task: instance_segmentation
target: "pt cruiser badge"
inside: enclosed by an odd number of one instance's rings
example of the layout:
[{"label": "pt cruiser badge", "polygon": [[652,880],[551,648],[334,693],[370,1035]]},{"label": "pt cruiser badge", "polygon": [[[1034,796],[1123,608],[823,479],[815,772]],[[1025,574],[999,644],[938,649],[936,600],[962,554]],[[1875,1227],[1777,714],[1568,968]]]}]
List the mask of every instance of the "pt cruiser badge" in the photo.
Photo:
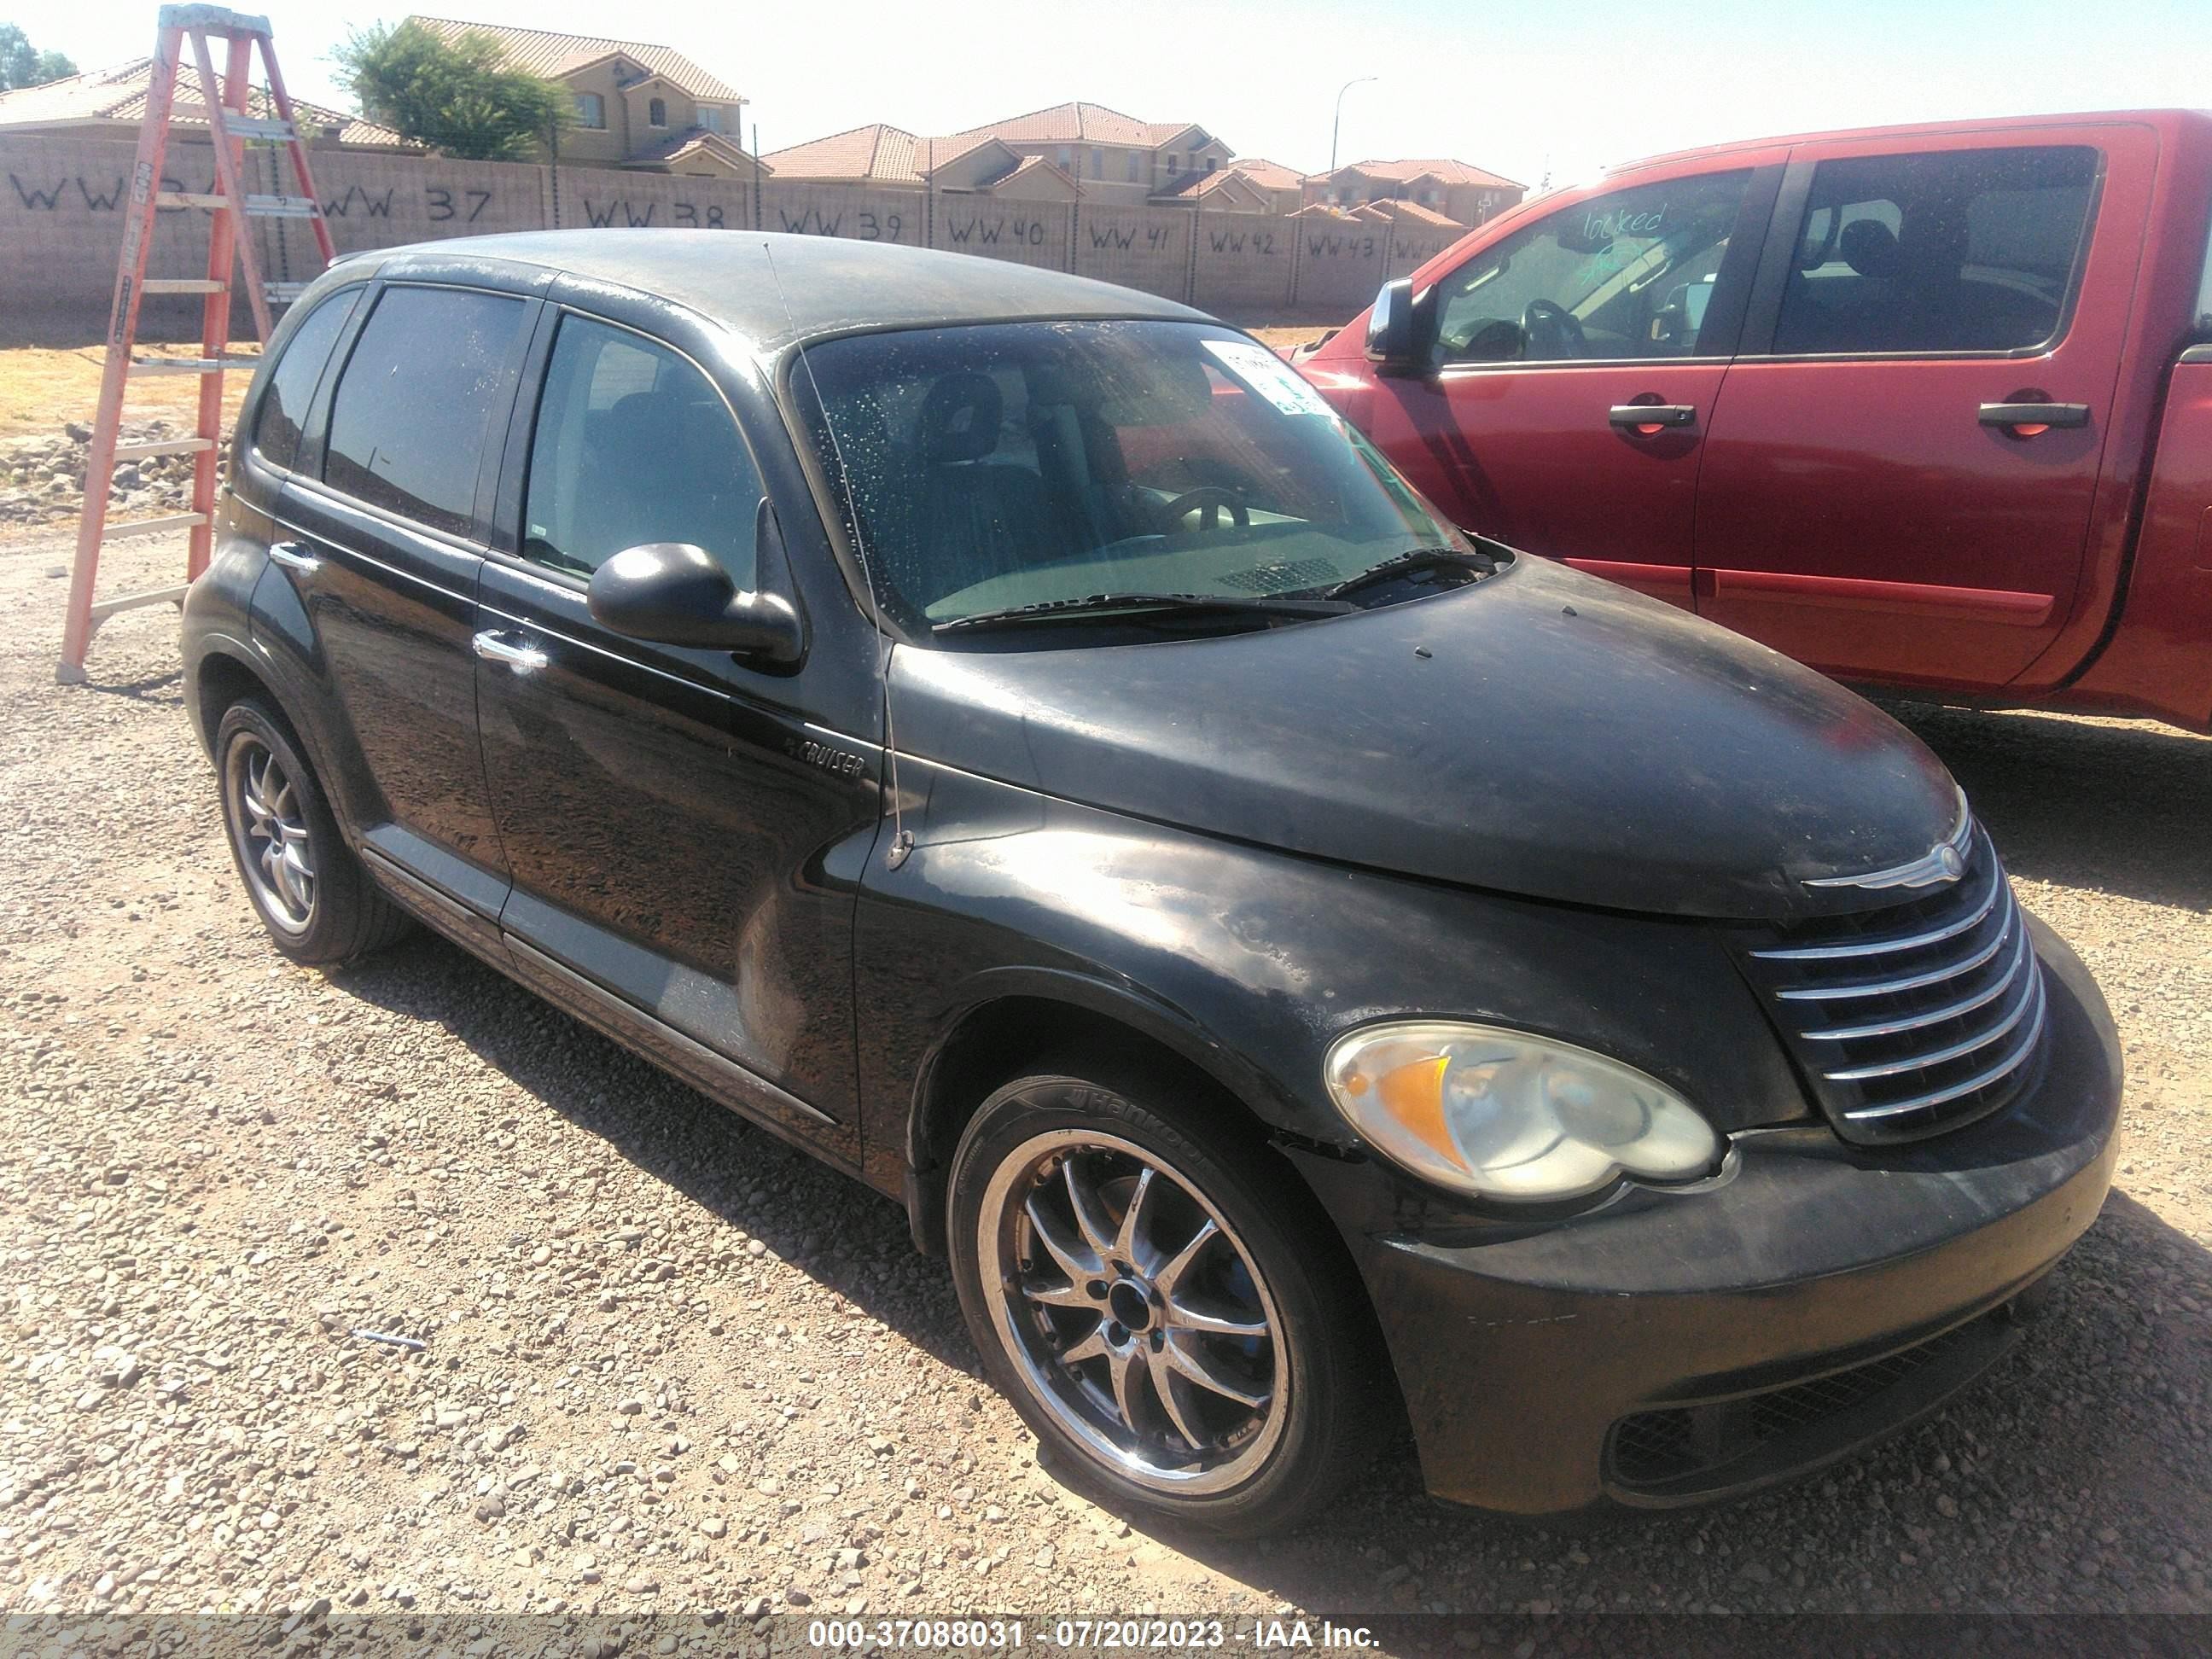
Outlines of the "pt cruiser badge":
[{"label": "pt cruiser badge", "polygon": [[1802,884],[1808,888],[1876,890],[1929,887],[1957,881],[1965,872],[1973,831],[1973,819],[1962,791],[1959,794],[1959,823],[1952,835],[1921,858],[1887,869],[1855,876],[1808,879]]}]

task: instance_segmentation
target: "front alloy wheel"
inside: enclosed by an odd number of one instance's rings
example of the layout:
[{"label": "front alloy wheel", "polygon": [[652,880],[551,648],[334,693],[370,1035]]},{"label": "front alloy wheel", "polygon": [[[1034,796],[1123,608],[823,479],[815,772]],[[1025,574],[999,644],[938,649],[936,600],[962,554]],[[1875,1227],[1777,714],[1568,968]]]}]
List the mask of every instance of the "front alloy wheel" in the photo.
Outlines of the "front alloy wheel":
[{"label": "front alloy wheel", "polygon": [[1274,1300],[1224,1216],[1166,1161],[1115,1134],[1059,1128],[1037,1135],[999,1164],[982,1203],[976,1249],[1000,1334],[1038,1399],[1067,1431],[1139,1484],[1162,1491],[1207,1492],[1234,1486],[1280,1437],[1289,1378],[1277,1362]]},{"label": "front alloy wheel", "polygon": [[989,1376],[1038,1437],[1040,1455],[1060,1478],[1108,1504],[1176,1524],[1246,1537],[1280,1530],[1314,1516],[1364,1464],[1397,1409],[1376,1329],[1352,1262],[1311,1192],[1232,1100],[1173,1063],[1082,1054],[1010,1081],[981,1103],[964,1127],[947,1173],[947,1244],[964,1315]]}]

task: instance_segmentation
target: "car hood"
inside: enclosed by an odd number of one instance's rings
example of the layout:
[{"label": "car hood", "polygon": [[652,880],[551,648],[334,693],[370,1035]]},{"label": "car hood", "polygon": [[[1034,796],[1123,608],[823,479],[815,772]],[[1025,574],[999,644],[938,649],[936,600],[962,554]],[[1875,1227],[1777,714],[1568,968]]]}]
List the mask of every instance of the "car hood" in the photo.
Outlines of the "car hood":
[{"label": "car hood", "polygon": [[898,648],[892,655],[890,700],[902,750],[1073,802],[1329,860],[1506,893],[1659,915],[1778,921],[1897,897],[1806,882],[1893,868],[1924,856],[1958,827],[1959,794],[1942,763],[1911,734],[1861,698],[1778,653],[1651,599],[1525,555],[1494,578],[1448,592],[1320,622],[1222,636],[1099,647],[1028,647],[1028,635],[994,635],[994,650]]}]

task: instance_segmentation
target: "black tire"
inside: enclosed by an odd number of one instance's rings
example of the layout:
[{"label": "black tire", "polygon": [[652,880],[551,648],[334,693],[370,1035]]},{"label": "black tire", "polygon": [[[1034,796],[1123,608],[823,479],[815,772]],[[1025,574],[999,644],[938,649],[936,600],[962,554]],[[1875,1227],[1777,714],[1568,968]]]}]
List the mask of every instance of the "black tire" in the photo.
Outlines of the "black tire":
[{"label": "black tire", "polygon": [[[1108,1507],[1220,1535],[1252,1536],[1289,1529],[1312,1517],[1367,1466],[1397,1409],[1371,1314],[1345,1249],[1314,1198],[1270,1151],[1204,1108],[1178,1109],[1194,1085],[1173,1073],[1086,1057],[1038,1067],[994,1091],[969,1121],[953,1158],[947,1188],[948,1248],[962,1308],[990,1378],[1037,1435],[1048,1468]],[[1094,1325],[1122,1354],[1149,1342],[1137,1370],[1160,1366],[1152,1394],[1130,1384],[1137,1407],[1086,1420],[1086,1387],[1103,1397],[1118,1370],[1110,1352],[1071,1366],[1091,1313],[1088,1306],[1038,1307],[1021,1287],[1036,1267],[1075,1289],[1077,1273],[1040,1235],[1030,1208],[1013,1219],[1018,1194],[1042,1195],[1049,1206],[1090,1176],[1153,1166],[1170,1180],[1146,1214],[1184,1206],[1184,1227],[1159,1220],[1171,1239],[1212,1218],[1231,1237],[1208,1248],[1249,1296],[1248,1317],[1267,1315],[1267,1395],[1281,1421],[1230,1426],[1210,1479],[1229,1483],[1209,1490],[1163,1490],[1160,1481],[1178,1477],[1146,1460],[1203,1467],[1189,1452],[1208,1436],[1182,1433],[1194,1398],[1217,1420],[1237,1402],[1191,1389],[1161,1344],[1216,1341],[1176,1330],[1172,1290],[1141,1308],[1148,1270],[1128,1269],[1133,1293],[1117,1277],[1081,1286],[1093,1298],[1109,1283]],[[1093,1218],[1126,1221],[1137,1175],[1122,1174],[1118,1217],[1108,1186]],[[1259,1340],[1223,1339],[1232,1370],[1261,1351]],[[1168,1399],[1173,1387],[1185,1396],[1170,1427]],[[1117,1273],[1118,1254],[1084,1256]],[[1134,1306],[1146,1324],[1121,1323],[1122,1306]],[[1079,1159],[1086,1175],[1070,1175],[1062,1165]]]},{"label": "black tire", "polygon": [[[410,919],[379,891],[341,834],[319,781],[285,722],[256,698],[245,698],[228,708],[218,724],[213,746],[226,838],[248,898],[277,950],[304,964],[332,964],[351,960],[393,942],[409,930]],[[274,802],[260,800],[247,786],[252,777],[282,781]],[[288,869],[280,850],[273,865],[262,856],[273,845],[282,849],[289,840],[301,854]],[[256,814],[247,803],[283,806],[281,815]]]}]

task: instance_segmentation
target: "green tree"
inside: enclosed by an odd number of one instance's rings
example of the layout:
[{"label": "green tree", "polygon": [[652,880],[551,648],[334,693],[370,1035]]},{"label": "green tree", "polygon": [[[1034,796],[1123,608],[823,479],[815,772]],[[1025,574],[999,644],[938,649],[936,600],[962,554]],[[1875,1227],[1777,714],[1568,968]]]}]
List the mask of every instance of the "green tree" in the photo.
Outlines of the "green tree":
[{"label": "green tree", "polygon": [[452,43],[413,22],[357,28],[333,54],[340,82],[355,96],[367,117],[447,155],[470,159],[524,160],[572,115],[572,100],[566,89],[552,81],[506,68],[499,44],[484,34],[471,32]]},{"label": "green tree", "polygon": [[12,22],[0,22],[0,91],[37,85],[77,74],[76,65],[65,55],[55,50],[41,52],[33,48],[21,28]]}]

